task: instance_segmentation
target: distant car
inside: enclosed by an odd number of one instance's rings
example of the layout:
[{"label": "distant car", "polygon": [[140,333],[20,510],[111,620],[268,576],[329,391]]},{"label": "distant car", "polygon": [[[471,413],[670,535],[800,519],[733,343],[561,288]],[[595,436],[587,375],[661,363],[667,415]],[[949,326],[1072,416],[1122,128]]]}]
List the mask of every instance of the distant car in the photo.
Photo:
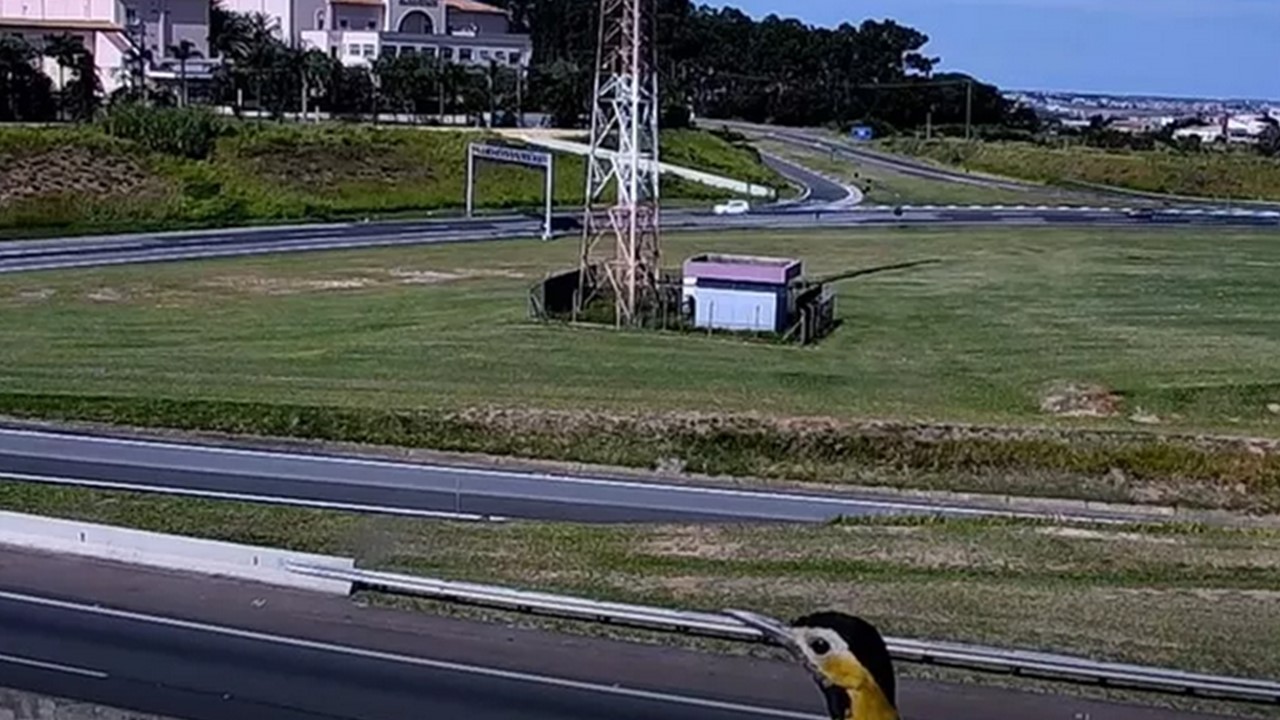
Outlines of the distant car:
[{"label": "distant car", "polygon": [[1154,219],[1155,213],[1151,208],[1139,208],[1127,211],[1127,216],[1131,218],[1149,220]]},{"label": "distant car", "polygon": [[750,206],[747,201],[739,199],[734,199],[715,205],[712,212],[716,215],[736,215],[745,214],[750,211]]}]

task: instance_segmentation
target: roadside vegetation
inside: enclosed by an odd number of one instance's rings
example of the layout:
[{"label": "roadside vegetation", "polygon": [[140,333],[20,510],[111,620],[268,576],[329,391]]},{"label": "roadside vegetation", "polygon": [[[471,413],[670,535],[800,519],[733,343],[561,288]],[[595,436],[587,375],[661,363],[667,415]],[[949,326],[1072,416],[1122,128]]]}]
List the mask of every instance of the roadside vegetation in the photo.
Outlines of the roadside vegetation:
[{"label": "roadside vegetation", "polygon": [[[467,143],[496,138],[483,131],[455,131],[351,125],[288,125],[221,120],[202,110],[156,109],[126,106],[113,109],[100,126],[0,129],[0,238],[63,233],[137,230],[420,214],[462,207],[464,197]],[[673,161],[783,189],[785,181],[761,164],[753,150],[707,133],[686,130],[667,133],[662,140]],[[537,171],[482,163],[476,198],[481,208],[534,208],[541,202],[542,180]],[[567,205],[580,204],[585,163],[578,156],[558,156],[555,201]],[[677,202],[725,197],[723,191],[676,179],[664,183],[665,196]]]},{"label": "roadside vegetation", "polygon": [[[574,265],[577,244],[529,242],[367,250],[32,274],[0,278],[0,413],[16,416],[382,444],[787,480],[1161,503],[1261,511],[1280,511],[1280,389],[1273,382],[1280,345],[1272,328],[1272,273],[1280,251],[1270,234],[1222,230],[1174,232],[1018,229],[672,235],[665,248],[672,262],[702,250],[797,255],[815,276],[860,269],[871,272],[837,284],[842,328],[815,348],[794,348],[714,336],[616,332],[530,323],[525,313],[528,288],[549,270]],[[881,273],[873,269],[926,258],[936,263]]]},{"label": "roadside vegetation", "polygon": [[1187,152],[1166,148],[1145,150],[1096,148],[1077,144],[1065,147],[1025,142],[967,141],[952,139],[924,140],[900,137],[888,139],[879,144],[886,150],[917,157],[961,169],[1066,186],[1077,183],[1112,186],[1145,192],[1226,200],[1280,201],[1280,157],[1268,157],[1254,152],[1211,150]]},{"label": "roadside vegetation", "polygon": [[1097,658],[1262,678],[1280,675],[1280,657],[1273,651],[1280,641],[1280,532],[1191,526],[1065,527],[1039,522],[905,520],[848,521],[824,525],[661,525],[609,526],[544,523],[462,524],[5,482],[0,479],[0,508],[207,538],[355,557],[362,567],[568,593],[597,598],[712,610],[739,606],[788,618],[823,607],[862,613],[889,634],[1075,653]]},{"label": "roadside vegetation", "polygon": [[979,205],[1100,204],[1097,196],[1049,186],[1022,191],[982,187],[916,177],[813,149],[798,148],[794,145],[762,139],[754,144],[761,149],[807,168],[821,172],[846,184],[858,187],[864,194],[864,204],[873,205],[940,204]]}]

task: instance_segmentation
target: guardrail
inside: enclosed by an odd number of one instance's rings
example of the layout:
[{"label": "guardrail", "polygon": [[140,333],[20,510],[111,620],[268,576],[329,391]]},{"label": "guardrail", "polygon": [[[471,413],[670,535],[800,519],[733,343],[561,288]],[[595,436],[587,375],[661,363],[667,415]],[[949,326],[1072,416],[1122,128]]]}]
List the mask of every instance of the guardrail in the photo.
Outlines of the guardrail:
[{"label": "guardrail", "polygon": [[[702,637],[751,642],[766,641],[761,632],[727,613],[690,611],[585,599],[562,595],[359,569],[350,570],[290,564],[288,570],[316,578],[351,582],[355,586],[385,592],[531,614]],[[1099,661],[1064,655],[903,638],[885,638],[890,652],[897,661],[1047,680],[1254,703],[1280,705],[1280,682],[1218,676],[1168,669]]]}]

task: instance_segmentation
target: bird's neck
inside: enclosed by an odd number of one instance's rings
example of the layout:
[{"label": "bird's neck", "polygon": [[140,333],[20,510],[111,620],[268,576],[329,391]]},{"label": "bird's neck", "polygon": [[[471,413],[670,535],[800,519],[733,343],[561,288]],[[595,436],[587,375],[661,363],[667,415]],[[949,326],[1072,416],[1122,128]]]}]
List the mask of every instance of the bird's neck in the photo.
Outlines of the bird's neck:
[{"label": "bird's neck", "polygon": [[851,705],[848,720],[899,720],[898,713],[879,688],[874,686],[861,688],[851,694]]}]

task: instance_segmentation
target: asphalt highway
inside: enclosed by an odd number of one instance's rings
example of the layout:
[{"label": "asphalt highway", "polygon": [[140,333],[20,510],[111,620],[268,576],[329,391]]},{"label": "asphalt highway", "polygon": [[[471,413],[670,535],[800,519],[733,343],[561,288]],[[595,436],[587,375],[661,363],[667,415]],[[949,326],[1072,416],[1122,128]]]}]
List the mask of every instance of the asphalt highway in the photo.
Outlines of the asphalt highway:
[{"label": "asphalt highway", "polygon": [[[0,476],[24,481],[260,501],[304,501],[320,506],[394,513],[441,513],[600,523],[730,521],[821,522],[840,516],[931,514],[952,517],[997,516],[1063,517],[1061,510],[1014,510],[997,502],[964,504],[902,500],[884,496],[771,491],[710,485],[676,484],[619,478],[525,472],[493,468],[419,464],[351,456],[242,448],[9,428],[0,430]],[[1107,522],[1139,520],[1140,516],[1104,510],[1081,510],[1070,513],[1073,519]]]},{"label": "asphalt highway", "polygon": [[[265,227],[0,243],[0,274],[85,267],[339,249],[527,239],[539,235],[542,222],[532,217],[508,215],[482,218],[386,222],[359,222],[311,226]],[[834,184],[812,173],[802,182],[811,188],[811,198],[804,202],[761,207],[741,216],[716,216],[709,211],[668,210],[663,213],[663,226],[670,230],[729,230],[770,229],[799,231],[812,228],[898,227],[977,225],[982,226],[1210,227],[1243,227],[1280,229],[1280,212],[1161,211],[1142,218],[1113,208],[928,206],[902,208],[849,206],[850,198],[830,202],[824,198],[835,195]],[[553,235],[575,237],[580,231],[580,217],[574,212],[555,216]]]},{"label": "asphalt highway", "polygon": [[[0,547],[0,685],[189,720],[420,720],[762,720],[823,718],[821,697],[802,669],[790,661],[721,655],[460,620],[353,604],[345,597],[313,594],[223,579],[159,572],[76,558],[46,556]],[[901,678],[899,700],[905,720],[1072,720],[1207,720],[1203,715],[1077,698]]]},{"label": "asphalt highway", "polygon": [[649,692],[487,667],[283,640],[256,634],[233,634],[202,627],[87,611],[84,607],[27,602],[0,595],[0,683],[50,695],[194,720],[310,720],[317,717],[386,720],[397,718],[465,718],[469,720],[651,720],[754,720],[813,717],[812,713],[763,708],[664,693]]}]

